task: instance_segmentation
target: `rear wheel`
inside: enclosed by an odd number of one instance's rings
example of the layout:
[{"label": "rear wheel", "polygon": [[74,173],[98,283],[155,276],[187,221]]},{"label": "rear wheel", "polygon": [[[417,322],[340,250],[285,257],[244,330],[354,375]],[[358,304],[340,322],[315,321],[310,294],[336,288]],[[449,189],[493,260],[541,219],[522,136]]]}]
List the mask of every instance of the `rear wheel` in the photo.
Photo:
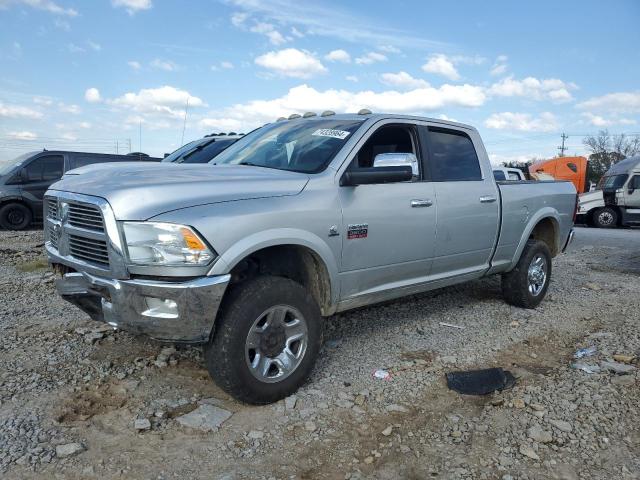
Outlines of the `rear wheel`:
[{"label": "rear wheel", "polygon": [[19,203],[9,203],[0,208],[0,227],[9,230],[22,230],[26,228],[31,224],[32,218],[32,214],[29,208],[23,204]]},{"label": "rear wheel", "polygon": [[614,209],[610,207],[604,207],[597,210],[593,215],[593,222],[596,227],[601,228],[613,228],[617,226],[618,218],[618,212]]},{"label": "rear wheel", "polygon": [[545,297],[550,280],[552,267],[551,256],[548,246],[544,242],[537,240],[529,240],[526,245],[515,268],[502,276],[502,289],[504,298],[509,304],[523,308],[536,308]]},{"label": "rear wheel", "polygon": [[269,276],[264,276],[246,281],[234,287],[225,301],[212,338],[205,348],[205,357],[208,370],[214,381],[224,390],[237,399],[251,404],[264,404],[274,402],[294,393],[305,381],[312,370],[321,345],[322,335],[322,320],[318,306],[312,297],[300,284],[285,278]]}]

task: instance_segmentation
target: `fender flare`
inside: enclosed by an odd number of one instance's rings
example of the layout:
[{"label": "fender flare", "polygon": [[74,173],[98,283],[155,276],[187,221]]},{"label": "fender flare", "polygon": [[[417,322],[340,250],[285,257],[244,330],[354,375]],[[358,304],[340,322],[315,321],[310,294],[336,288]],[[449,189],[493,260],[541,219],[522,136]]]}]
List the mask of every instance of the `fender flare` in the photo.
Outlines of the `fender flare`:
[{"label": "fender flare", "polygon": [[317,255],[323,262],[329,275],[331,306],[337,305],[339,294],[339,283],[338,266],[332,251],[326,243],[318,236],[308,231],[294,228],[279,228],[258,232],[242,239],[234,244],[218,258],[207,275],[220,275],[227,274],[243,259],[255,252],[270,247],[292,245],[306,247]]},{"label": "fender flare", "polygon": [[555,250],[559,252],[561,250],[560,241],[560,217],[556,209],[549,207],[544,207],[529,219],[511,262],[513,268],[517,263],[534,228],[543,220],[548,218],[551,219],[555,227],[555,236],[554,240],[555,246]]}]

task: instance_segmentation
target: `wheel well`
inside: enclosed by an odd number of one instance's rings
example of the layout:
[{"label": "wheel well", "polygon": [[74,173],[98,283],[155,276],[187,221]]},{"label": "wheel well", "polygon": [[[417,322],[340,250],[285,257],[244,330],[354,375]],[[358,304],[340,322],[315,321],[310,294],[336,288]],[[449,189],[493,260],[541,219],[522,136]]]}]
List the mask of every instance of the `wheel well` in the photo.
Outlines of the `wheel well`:
[{"label": "wheel well", "polygon": [[252,253],[237,264],[231,271],[231,285],[238,283],[258,275],[273,275],[288,278],[304,286],[314,298],[319,306],[323,315],[330,315],[331,301],[331,290],[330,277],[326,265],[317,253],[307,247],[296,245],[280,245],[262,249]]},{"label": "wheel well", "polygon": [[558,227],[556,221],[549,217],[547,217],[539,221],[530,234],[529,238],[542,241],[547,244],[552,256],[555,257],[558,253],[557,235],[558,231]]},{"label": "wheel well", "polygon": [[29,203],[20,198],[12,198],[8,199],[0,200],[0,208],[4,207],[6,205],[14,203],[20,204],[26,207],[31,213],[33,218],[35,219],[36,215],[36,213],[32,207]]}]

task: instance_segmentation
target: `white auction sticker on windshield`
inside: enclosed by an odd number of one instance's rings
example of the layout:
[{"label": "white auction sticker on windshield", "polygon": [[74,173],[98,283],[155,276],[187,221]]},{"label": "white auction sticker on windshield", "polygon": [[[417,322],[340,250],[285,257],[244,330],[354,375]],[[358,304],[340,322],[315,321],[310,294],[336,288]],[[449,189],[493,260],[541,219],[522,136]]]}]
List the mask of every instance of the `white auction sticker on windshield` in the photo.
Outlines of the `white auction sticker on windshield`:
[{"label": "white auction sticker on windshield", "polygon": [[347,131],[328,129],[319,129],[312,133],[312,136],[318,136],[336,138],[343,140],[351,133]]}]

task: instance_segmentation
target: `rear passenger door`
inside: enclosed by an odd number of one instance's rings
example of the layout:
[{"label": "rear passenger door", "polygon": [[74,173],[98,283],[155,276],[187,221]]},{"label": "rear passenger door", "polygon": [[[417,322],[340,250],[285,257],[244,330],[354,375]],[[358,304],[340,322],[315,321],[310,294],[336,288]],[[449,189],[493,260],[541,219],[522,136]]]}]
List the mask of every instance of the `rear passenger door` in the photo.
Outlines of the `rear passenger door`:
[{"label": "rear passenger door", "polygon": [[40,218],[44,194],[49,187],[51,185],[62,177],[64,164],[64,157],[61,155],[44,155],[35,159],[24,168],[22,176],[22,190],[24,198],[30,203],[35,213],[36,218]]},{"label": "rear passenger door", "polygon": [[[499,222],[499,197],[490,164],[477,133],[471,130],[430,126],[420,128],[421,141],[427,146],[430,179],[434,185],[438,211],[436,229],[435,249],[431,271],[432,280],[481,271],[489,267],[489,263],[497,238]],[[482,164],[479,159],[479,154],[484,157]]]}]

